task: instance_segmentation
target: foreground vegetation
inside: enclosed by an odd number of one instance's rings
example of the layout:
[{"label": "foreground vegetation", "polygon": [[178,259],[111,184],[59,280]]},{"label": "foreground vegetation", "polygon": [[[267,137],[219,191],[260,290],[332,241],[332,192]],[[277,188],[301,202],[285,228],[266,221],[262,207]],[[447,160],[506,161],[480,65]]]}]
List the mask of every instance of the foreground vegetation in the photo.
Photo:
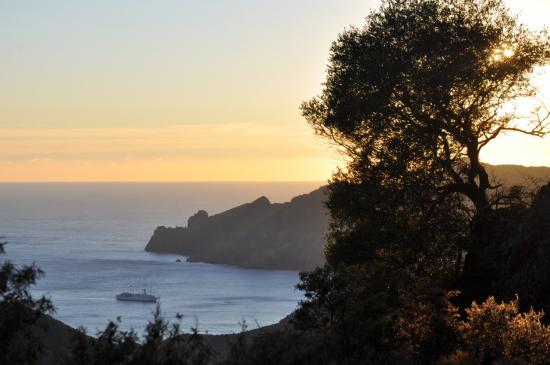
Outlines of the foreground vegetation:
[{"label": "foreground vegetation", "polygon": [[[94,340],[78,335],[66,362],[89,364],[203,364],[219,362],[229,364],[550,364],[550,331],[542,311],[550,312],[550,283],[545,275],[550,257],[550,186],[504,186],[489,175],[479,157],[484,148],[503,133],[521,133],[543,138],[547,134],[547,115],[543,105],[534,105],[526,115],[509,106],[528,98],[536,102],[537,91],[530,82],[535,69],[550,64],[550,39],[546,31],[534,32],[518,22],[500,0],[389,0],[367,17],[365,27],[346,30],[332,46],[327,78],[322,95],[303,104],[303,114],[316,131],[339,146],[349,162],[331,179],[327,204],[331,214],[331,226],[325,249],[326,265],[303,274],[297,287],[306,294],[289,325],[251,338],[244,332],[234,341],[227,356],[217,358],[196,332],[183,336],[178,325],[168,326],[157,311],[141,342],[133,332],[121,332],[113,322]],[[33,267],[20,271],[5,263],[0,285],[2,291],[2,326],[4,363],[33,363],[39,351],[28,331],[37,315],[52,310],[46,298],[35,301],[28,295],[27,285],[33,283],[39,272]],[[10,310],[29,315],[3,315]],[[21,354],[31,354],[23,360],[17,357]]]},{"label": "foreground vegetation", "polygon": [[[142,339],[133,331],[120,331],[117,322],[111,322],[94,337],[87,336],[84,330],[72,331],[72,344],[54,357],[46,358],[42,356],[42,339],[37,330],[49,324],[38,320],[52,311],[52,305],[46,297],[35,300],[28,294],[29,287],[42,273],[34,266],[17,269],[7,261],[0,269],[0,329],[2,349],[0,364],[32,364],[36,363],[77,365],[114,364],[149,364],[153,365],[186,364],[197,365],[216,364],[220,365],[271,364],[349,364],[354,363],[407,364],[550,364],[550,326],[543,323],[543,313],[531,309],[522,313],[517,298],[508,302],[497,302],[493,296],[479,304],[475,302],[461,314],[459,309],[450,302],[458,293],[448,293],[446,297],[434,295],[438,302],[409,302],[390,315],[381,302],[364,302],[359,306],[353,293],[356,288],[353,280],[361,280],[362,273],[348,271],[346,277],[337,277],[325,267],[304,275],[301,288],[306,290],[307,299],[289,324],[251,336],[243,322],[243,333],[231,337],[227,353],[217,353],[194,328],[188,333],[183,333],[180,327],[181,316],[177,315],[175,323],[169,324],[157,307]],[[326,291],[316,285],[325,287],[328,280],[339,289]],[[316,283],[311,278],[324,278]],[[318,306],[322,301],[326,307]]]}]

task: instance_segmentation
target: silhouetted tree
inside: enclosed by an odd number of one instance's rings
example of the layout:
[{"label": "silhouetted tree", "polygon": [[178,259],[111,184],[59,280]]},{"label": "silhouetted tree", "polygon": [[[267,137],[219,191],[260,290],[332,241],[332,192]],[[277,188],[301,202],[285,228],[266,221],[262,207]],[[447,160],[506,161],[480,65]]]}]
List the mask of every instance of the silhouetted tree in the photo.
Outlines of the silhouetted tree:
[{"label": "silhouetted tree", "polygon": [[398,360],[402,342],[397,336],[393,336],[399,320],[399,310],[397,292],[388,290],[385,275],[377,275],[379,269],[356,265],[352,265],[335,269],[327,265],[311,272],[301,274],[301,282],[297,287],[304,292],[305,297],[295,314],[294,323],[297,329],[314,337],[321,348],[325,349],[325,364],[368,364],[391,363]]},{"label": "silhouetted tree", "polygon": [[84,328],[81,326],[73,336],[72,341],[72,347],[69,353],[65,356],[64,363],[66,365],[83,365],[90,364],[90,350],[92,339],[87,336]]},{"label": "silhouetted tree", "polygon": [[[501,0],[387,0],[367,17],[365,27],[345,30],[332,45],[326,80],[322,94],[302,105],[303,115],[317,133],[335,143],[346,157],[347,166],[335,173],[329,187],[328,205],[332,220],[325,251],[328,263],[324,268],[302,275],[300,287],[306,294],[296,317],[298,325],[324,333],[337,343],[342,355],[339,363],[430,363],[453,352],[457,342],[446,291],[457,287],[467,293],[462,295],[468,306],[472,298],[485,299],[491,280],[490,256],[486,248],[495,244],[501,215],[511,216],[514,206],[523,204],[524,191],[518,188],[507,189],[491,179],[480,159],[480,152],[501,134],[514,132],[543,137],[547,132],[547,113],[542,105],[534,105],[525,116],[514,107],[526,99],[536,101],[537,89],[530,83],[535,70],[550,63],[550,38],[546,31],[534,32],[518,22]],[[418,329],[411,318],[424,323]],[[404,332],[403,323],[413,326]]]},{"label": "silhouetted tree", "polygon": [[[43,272],[34,265],[26,266],[19,268],[9,261],[5,261],[0,268],[0,364],[36,364],[42,350],[41,342],[36,336],[38,319],[45,314],[53,312],[53,304],[45,297],[34,299],[31,295],[29,289],[43,273]],[[4,243],[0,243],[0,255],[4,253]]]},{"label": "silhouetted tree", "polygon": [[[385,261],[397,276],[408,275],[428,278],[443,283],[461,273],[464,264],[462,252],[468,252],[465,265],[469,282],[484,283],[484,247],[490,239],[495,199],[503,201],[501,192],[493,199],[491,191],[497,189],[480,160],[480,151],[502,133],[516,132],[543,137],[547,132],[547,114],[542,105],[535,105],[526,116],[510,106],[524,98],[535,100],[536,90],[531,83],[532,72],[550,62],[550,42],[547,32],[532,32],[510,14],[502,0],[389,0],[369,15],[363,28],[351,28],[340,35],[332,46],[326,81],[322,95],[302,104],[303,115],[319,134],[330,139],[342,148],[348,160],[347,168],[336,173],[329,188],[330,195],[328,203],[333,221],[327,248],[327,258],[332,265]],[[474,290],[474,296],[483,294]]]}]

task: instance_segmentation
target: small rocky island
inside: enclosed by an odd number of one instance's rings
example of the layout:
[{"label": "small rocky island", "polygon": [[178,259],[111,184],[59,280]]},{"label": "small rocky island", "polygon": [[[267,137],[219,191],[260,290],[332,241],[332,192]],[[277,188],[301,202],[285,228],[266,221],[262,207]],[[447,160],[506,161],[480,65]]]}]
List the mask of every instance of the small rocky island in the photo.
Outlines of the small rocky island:
[{"label": "small rocky island", "polygon": [[146,247],[146,251],[162,253],[174,253],[188,256],[188,260],[212,263],[236,265],[242,267],[275,270],[309,270],[321,264],[324,259],[323,248],[329,219],[328,212],[324,205],[325,195],[324,189],[320,188],[308,194],[298,196],[286,203],[272,203],[265,197],[260,197],[254,201],[211,216],[204,210],[199,211],[188,219],[187,227],[158,227]]}]

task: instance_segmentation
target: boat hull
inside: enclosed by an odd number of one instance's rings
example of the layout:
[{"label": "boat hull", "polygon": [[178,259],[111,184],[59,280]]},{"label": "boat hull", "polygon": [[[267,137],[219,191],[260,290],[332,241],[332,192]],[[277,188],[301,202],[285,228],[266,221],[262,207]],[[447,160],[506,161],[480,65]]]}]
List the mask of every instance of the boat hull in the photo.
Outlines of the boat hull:
[{"label": "boat hull", "polygon": [[115,296],[118,301],[123,301],[142,302],[157,302],[158,298],[152,295],[134,294],[120,294]]}]

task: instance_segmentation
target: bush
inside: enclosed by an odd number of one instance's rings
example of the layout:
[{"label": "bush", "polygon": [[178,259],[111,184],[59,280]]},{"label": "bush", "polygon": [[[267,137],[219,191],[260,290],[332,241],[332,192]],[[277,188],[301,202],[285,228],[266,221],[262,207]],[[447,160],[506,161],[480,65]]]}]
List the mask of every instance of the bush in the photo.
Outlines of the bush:
[{"label": "bush", "polygon": [[183,316],[177,314],[175,323],[171,324],[166,321],[161,312],[159,305],[153,313],[153,319],[147,324],[143,341],[140,342],[138,336],[134,330],[124,331],[119,330],[119,319],[115,322],[109,322],[105,329],[99,332],[96,339],[87,338],[83,330],[75,336],[73,348],[66,360],[66,364],[91,365],[120,365],[124,364],[141,365],[205,365],[211,362],[213,353],[211,348],[204,343],[196,328],[192,328],[191,334],[185,334],[181,331],[180,322]]},{"label": "bush", "polygon": [[541,323],[544,313],[535,311],[531,309],[525,313],[519,313],[518,298],[509,302],[497,303],[494,297],[489,297],[486,301],[480,304],[473,302],[470,308],[466,309],[467,319],[459,325],[463,337],[465,350],[469,352],[475,363],[490,363],[503,360],[511,363],[540,364],[550,364],[550,327]]}]

